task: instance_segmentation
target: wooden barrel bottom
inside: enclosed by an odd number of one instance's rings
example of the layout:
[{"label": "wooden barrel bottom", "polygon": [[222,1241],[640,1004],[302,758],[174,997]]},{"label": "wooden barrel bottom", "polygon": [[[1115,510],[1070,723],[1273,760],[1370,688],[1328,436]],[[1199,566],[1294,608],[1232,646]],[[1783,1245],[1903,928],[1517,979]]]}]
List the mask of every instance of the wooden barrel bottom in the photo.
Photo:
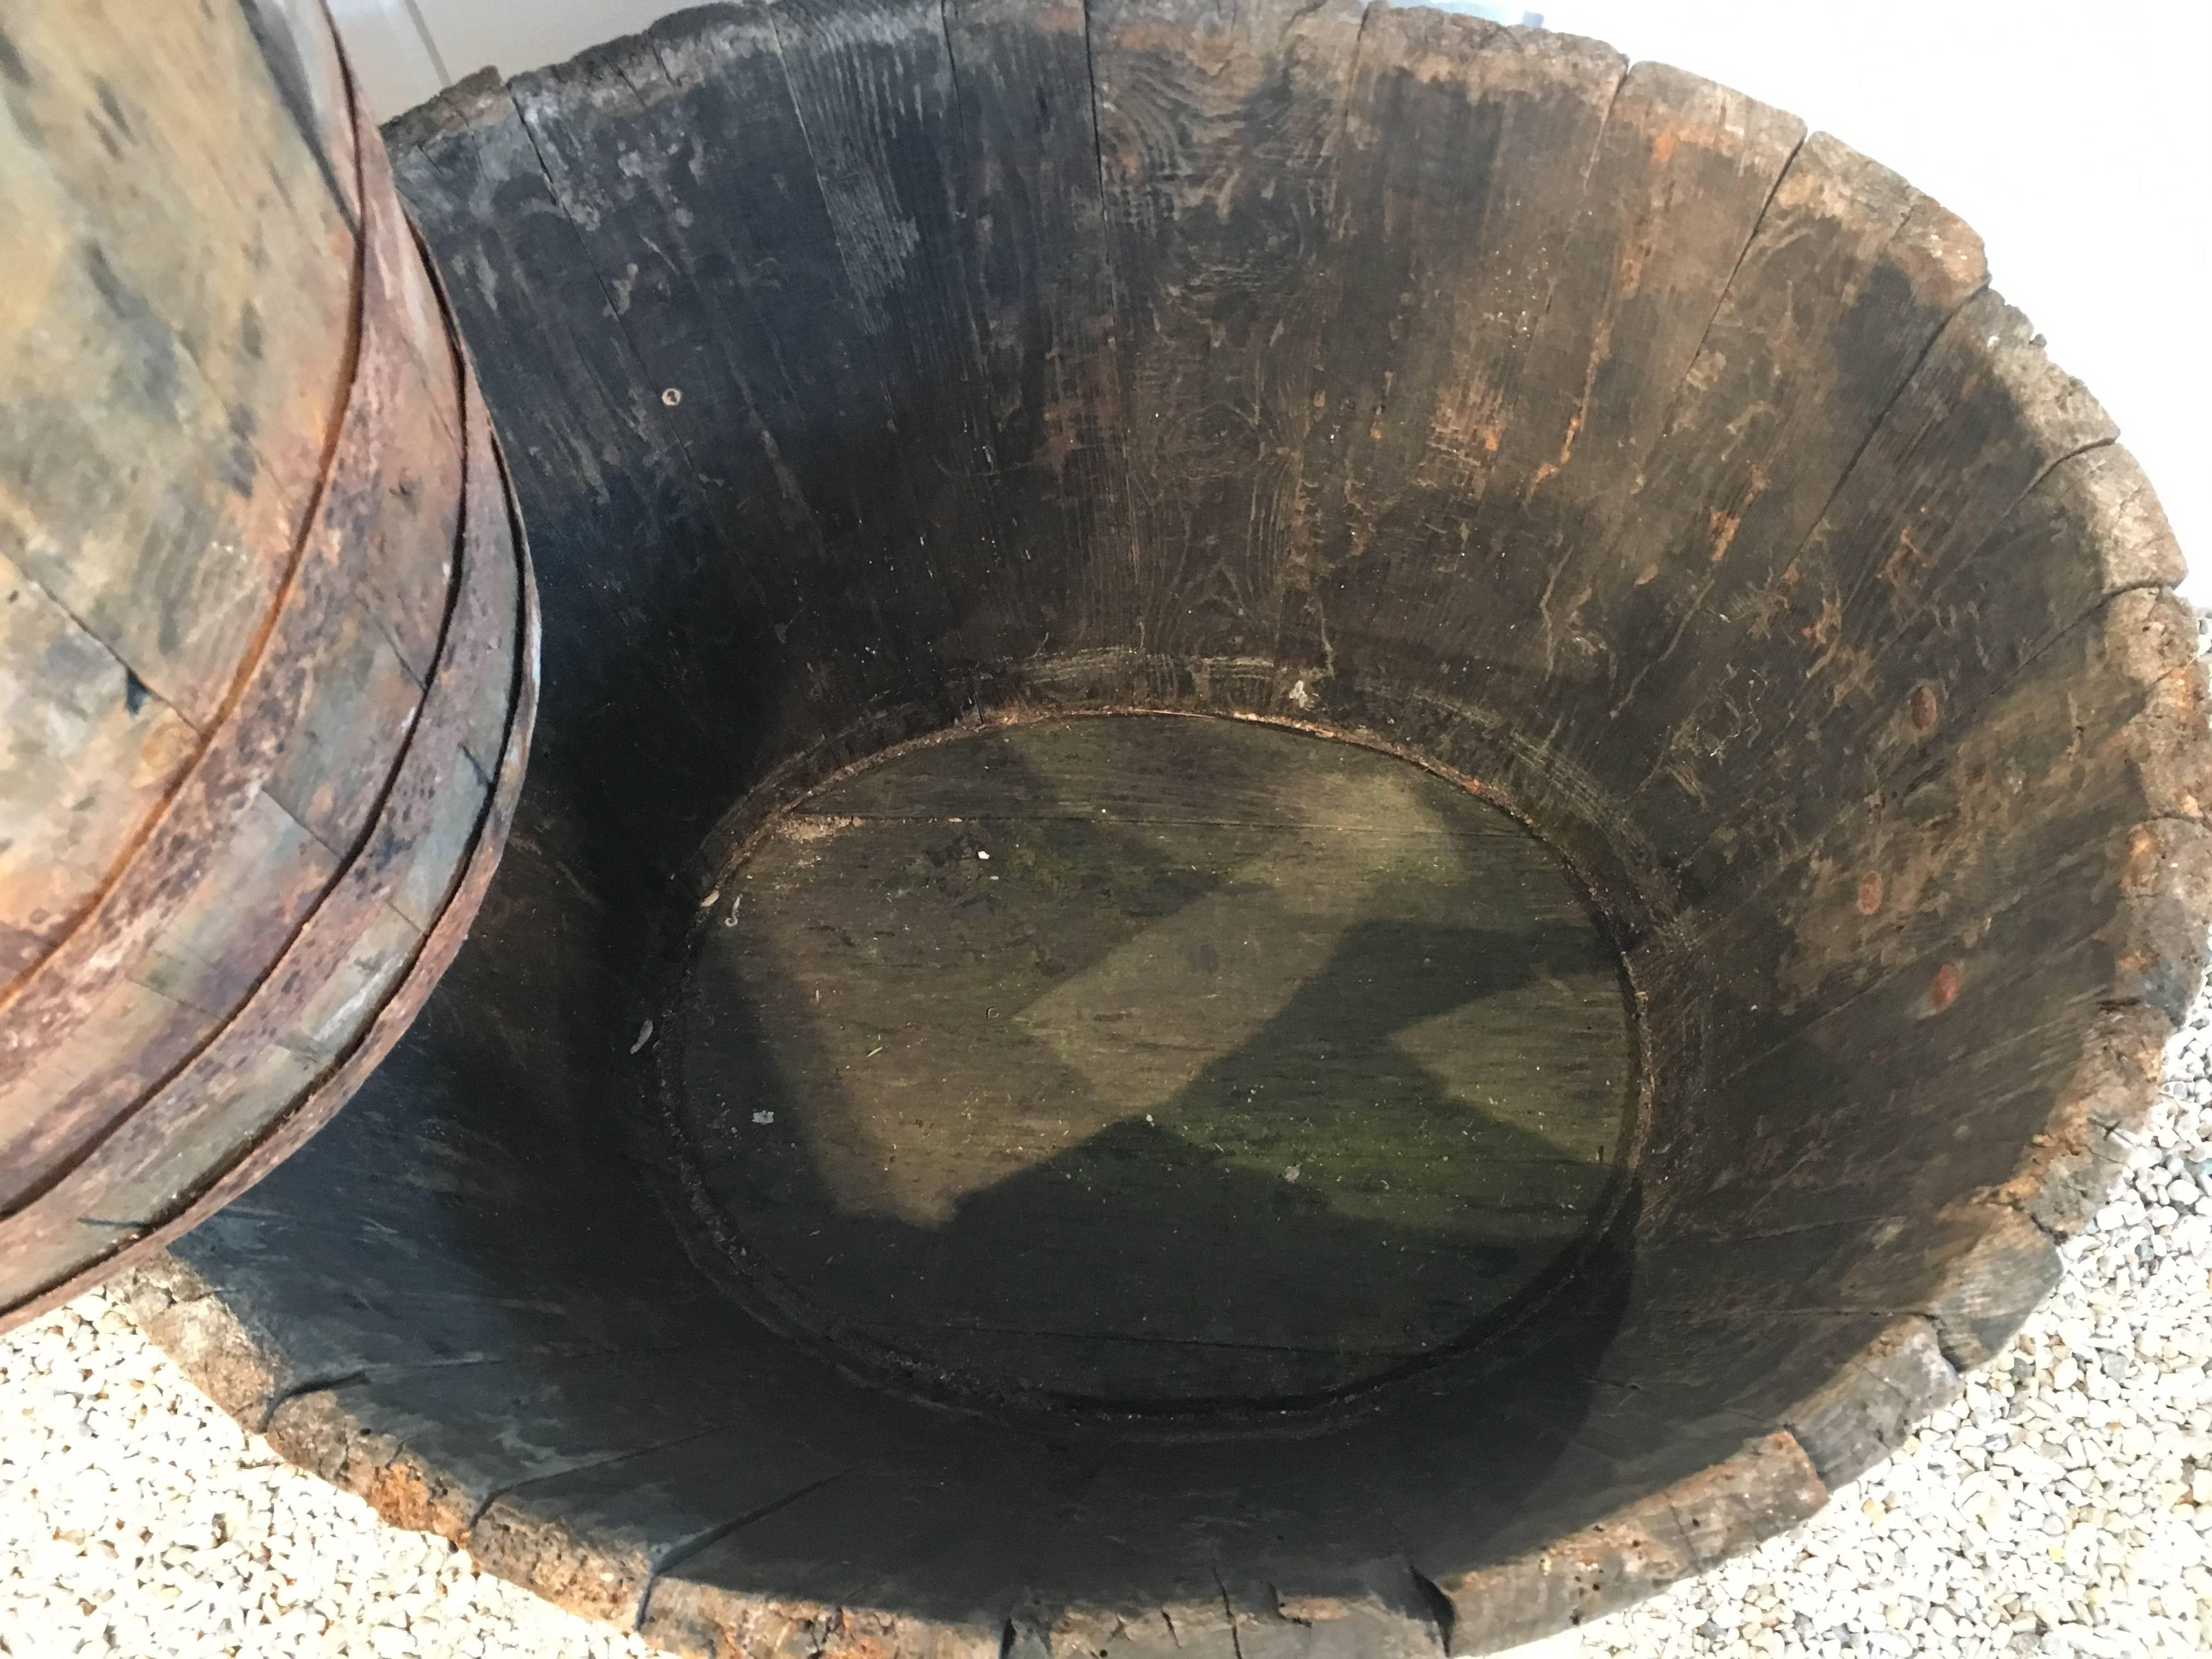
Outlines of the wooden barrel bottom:
[{"label": "wooden barrel bottom", "polygon": [[1568,870],[1511,817],[1462,786],[1377,750],[1274,726],[1215,718],[1119,715],[1002,726],[903,748],[846,774],[769,822],[698,912],[684,983],[659,1046],[670,1113],[720,1252],[744,1294],[787,1324],[932,1389],[1141,1409],[1289,1402],[1337,1395],[1465,1343],[1542,1291],[1608,1212],[1623,1179],[1635,1050],[1620,963]]}]

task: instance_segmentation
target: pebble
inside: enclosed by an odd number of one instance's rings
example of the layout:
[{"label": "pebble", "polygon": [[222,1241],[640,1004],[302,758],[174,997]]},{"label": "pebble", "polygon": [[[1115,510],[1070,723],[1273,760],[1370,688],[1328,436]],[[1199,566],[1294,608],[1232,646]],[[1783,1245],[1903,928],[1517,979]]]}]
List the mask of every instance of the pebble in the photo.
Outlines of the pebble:
[{"label": "pebble", "polygon": [[[1631,1609],[1520,1650],[1522,1659],[2154,1659],[2212,1652],[2212,1000],[2202,997],[2167,1050],[2166,1088],[2119,1183],[2088,1231],[2065,1247],[2066,1279],[2002,1354],[1899,1452],[1796,1530]],[[0,1340],[0,1654],[30,1659],[649,1659],[635,1635],[572,1616],[474,1568],[465,1551],[384,1523],[363,1501],[291,1468],[201,1395],[118,1306],[94,1291]]]},{"label": "pebble", "polygon": [[0,1340],[0,1654],[25,1659],[647,1659],[653,1651],[629,1633],[562,1612],[523,1589],[477,1572],[467,1554],[441,1540],[389,1527],[361,1499],[285,1464],[262,1437],[245,1433],[146,1339],[123,1310],[94,1291]]}]

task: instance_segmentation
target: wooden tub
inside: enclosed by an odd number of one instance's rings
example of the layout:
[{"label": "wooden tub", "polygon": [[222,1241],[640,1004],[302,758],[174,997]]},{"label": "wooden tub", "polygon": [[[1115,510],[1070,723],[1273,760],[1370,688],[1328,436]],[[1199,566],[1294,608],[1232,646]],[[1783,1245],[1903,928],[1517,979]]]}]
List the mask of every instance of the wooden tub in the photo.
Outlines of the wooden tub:
[{"label": "wooden tub", "polygon": [[1898,1443],[2052,1285],[2197,981],[2206,915],[2204,685],[2171,535],[2108,421],[1987,282],[1973,233],[1892,173],[1744,96],[1583,40],[1382,5],[779,2],[691,12],[550,71],[472,78],[387,131],[395,166],[485,377],[545,584],[548,701],[516,839],[474,939],[411,1034],[319,1141],[137,1284],[157,1333],[284,1450],[525,1584],[687,1653],[1485,1652],[1593,1616],[1793,1524]]}]

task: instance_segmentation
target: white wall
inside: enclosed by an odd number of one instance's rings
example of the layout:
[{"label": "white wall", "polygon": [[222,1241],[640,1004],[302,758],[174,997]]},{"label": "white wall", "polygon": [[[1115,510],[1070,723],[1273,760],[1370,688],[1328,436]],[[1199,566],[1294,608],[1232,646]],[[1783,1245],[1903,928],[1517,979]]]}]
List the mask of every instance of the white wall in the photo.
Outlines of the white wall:
[{"label": "white wall", "polygon": [[[2212,0],[1522,0],[1467,9],[1540,11],[1548,27],[1601,37],[1637,58],[1661,58],[1788,109],[1898,170],[1983,234],[1996,287],[2044,330],[2055,360],[2093,386],[2157,486],[2184,546],[2203,568],[2187,586],[2198,604],[2212,606],[2212,351],[2207,325],[2208,268],[2212,268]],[[333,0],[373,107],[388,116],[486,63],[510,74],[561,59],[677,8],[658,0]]]},{"label": "white wall", "polygon": [[381,121],[432,96],[448,79],[434,52],[428,30],[414,6],[406,0],[327,0],[358,88],[373,116]]}]

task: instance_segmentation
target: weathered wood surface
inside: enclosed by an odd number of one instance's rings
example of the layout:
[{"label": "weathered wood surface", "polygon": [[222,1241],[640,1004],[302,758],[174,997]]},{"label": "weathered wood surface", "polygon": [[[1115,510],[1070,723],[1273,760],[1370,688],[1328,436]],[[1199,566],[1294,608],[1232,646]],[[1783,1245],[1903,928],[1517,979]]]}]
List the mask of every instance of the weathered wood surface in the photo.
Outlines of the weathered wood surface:
[{"label": "weathered wood surface", "polygon": [[[2204,670],[2195,656],[2195,621],[2169,594],[2127,592],[2056,642],[1911,790],[1864,805],[1754,895],[1680,942],[1679,972],[1711,972],[1708,1091],[1741,1102],[1749,1139],[1734,1150],[1726,1188],[1663,1182],[1684,1204],[1712,1206],[1715,1226],[1798,1224],[1838,1214],[1909,1215],[2008,1182],[2036,1135],[2065,1128],[2072,1108],[2056,1094],[2096,1051],[2110,1010],[2139,1003],[2170,1024],[2193,994],[2203,959],[2202,919],[2212,859],[2200,817],[2212,789],[2204,739]],[[1654,1146],[1654,1158],[1708,1161],[1695,1151]]]},{"label": "weathered wood surface", "polygon": [[[28,248],[67,224],[110,311],[73,334],[92,353],[122,343],[161,373],[66,391],[50,327],[28,330],[10,369],[27,396],[63,399],[39,439],[0,446],[19,474],[8,544],[10,732],[27,763],[8,775],[13,855],[69,849],[49,870],[0,1012],[0,1304],[19,1318],[207,1211],[336,1104],[472,909],[501,834],[491,780],[520,765],[525,572],[504,478],[481,402],[464,454],[463,361],[373,136],[359,146],[325,21],[300,34],[275,10],[169,16],[151,33],[34,9],[7,24],[24,73],[9,78],[11,185],[52,179],[53,193],[9,225]],[[165,415],[171,428],[112,467],[74,435]],[[219,483],[237,525],[177,513],[175,493]],[[228,412],[219,444],[173,413],[204,393]],[[163,538],[133,538],[132,502],[165,502]],[[76,492],[70,480],[99,465],[102,490]],[[41,322],[73,313],[50,290]],[[89,515],[64,525],[43,501]]]},{"label": "weathered wood surface", "polygon": [[1330,283],[1328,195],[1363,13],[1354,0],[1243,5],[1112,0],[1088,7],[1099,175],[1113,286],[1112,317],[1136,577],[1123,611],[1085,630],[1176,659],[1259,656],[1272,646],[1272,614],[1297,538],[1298,465],[1310,411],[1310,377]]},{"label": "weathered wood surface", "polygon": [[1499,1652],[1631,1604],[1671,1583],[1689,1577],[1805,1519],[1826,1503],[1828,1493],[1800,1446],[1783,1431],[1749,1444],[1740,1454],[1683,1482],[1662,1489],[1527,1558],[1439,1581],[1455,1612],[1453,1652],[1470,1655]]},{"label": "weathered wood surface", "polygon": [[2030,325],[1997,295],[1985,290],[1960,310],[1933,344],[1807,538],[1756,595],[1741,604],[1741,636],[1700,656],[1700,666],[1650,729],[1665,736],[1665,757],[1639,794],[1656,834],[1693,844],[1693,878],[1702,890],[1718,891],[1735,868],[1759,869],[1795,848],[1850,802],[1874,790],[1923,738],[1928,709],[1945,726],[1963,723],[2055,635],[2119,588],[2160,578],[2156,569],[2100,570],[2078,526],[2049,516],[2076,473],[2125,465],[2106,451],[2113,428],[2083,387],[2048,363]]},{"label": "weathered wood surface", "polygon": [[[1416,640],[1466,697],[1526,696],[1546,668],[1534,627],[1560,562],[1605,533],[1603,519],[1659,434],[1684,371],[1802,126],[1792,119],[1670,70],[1626,65],[1605,47],[1431,14],[1376,12],[1367,23],[1339,195],[1336,258],[1356,271],[1325,331],[1328,373],[1309,449],[1312,592],[1287,643],[1319,666],[1338,644],[1347,672],[1373,656],[1375,671]],[[1530,679],[1501,684],[1505,665],[1519,662]]]},{"label": "weathered wood surface", "polygon": [[1677,690],[1722,664],[1756,611],[1753,596],[1806,535],[1937,331],[1984,279],[1978,241],[1965,226],[1891,173],[1821,134],[1802,145],[1777,185],[1669,412],[1669,432],[1646,462],[1625,509],[1624,528],[1603,547],[1577,550],[1591,565],[1560,574],[1552,625],[1566,650],[1547,678],[1562,716],[1555,741],[1626,795],[1642,774],[1637,744],[1668,732]]},{"label": "weathered wood surface", "polygon": [[[290,1388],[283,1443],[408,1522],[459,1532],[498,1571],[687,1651],[945,1649],[1006,1656],[1468,1651],[1612,1606],[1803,1515],[1869,1465],[2025,1316],[2156,1086],[2156,1048],[2195,981],[2208,903],[2203,693],[2170,532],[2107,420],[1993,291],[1972,232],[1887,169],[1744,95],[1572,39],[1378,4],[755,1],[683,15],[511,85],[478,75],[391,130],[397,167],[477,354],[548,580],[546,738],[477,948],[329,1142],[179,1249],[214,1287],[166,1316],[253,1411]],[[811,842],[767,842],[779,903],[726,930],[733,856],[781,809],[888,746],[975,723],[946,757],[1075,710],[1255,715],[1355,733],[1505,800],[1586,877],[1649,1038],[1637,1105],[1649,1126],[1613,1226],[1563,1256],[1557,1292],[1444,1362],[1252,1439],[1055,1415],[1050,1443],[852,1384],[815,1347],[726,1311],[714,1231],[670,1221],[631,1142],[679,1031],[661,994],[682,939],[776,946],[805,971],[729,975],[715,988],[728,1070],[771,1054],[840,1129],[805,1227],[756,1200],[740,1151],[802,1124],[727,1104],[722,1205],[802,1243],[860,1299],[993,1296],[1022,1317],[960,1362],[1036,1376],[1040,1309],[1018,1282],[1080,1184],[1061,1180],[976,1274],[898,1279],[902,1261],[1035,1176],[1015,1127],[1090,1146],[1162,1127],[1081,1120],[1090,1066],[1157,1094],[1174,1057],[1115,1046],[1133,1022],[1043,1022],[1031,1048],[1081,1032],[1046,1104],[922,1161],[876,1085],[1007,1074],[951,1013],[984,981],[867,929],[883,866],[964,836],[1009,884],[964,793],[1004,775],[916,776]],[[1163,915],[1131,917],[1061,896],[1024,919],[1040,938],[1079,914],[1100,957],[1223,908],[1278,799],[1216,756],[1200,854],[1118,769],[1080,818],[996,821],[1049,862],[1115,874]],[[1054,993],[978,858],[929,866],[944,929]],[[158,736],[116,718],[112,691],[55,717],[88,754],[144,754],[130,811],[173,788]],[[1291,1294],[1231,1310],[1276,1320],[1343,1291],[1401,1310],[1419,1273],[1353,1275],[1333,1246]],[[930,1018],[817,1030],[811,989],[857,997],[872,952]],[[1360,1061],[1449,1074],[1473,1049],[1446,1012],[1359,1045]],[[231,965],[200,944],[167,951],[140,993],[212,1000]],[[362,662],[410,665],[398,589],[362,585]],[[270,915],[324,880],[264,813]],[[1195,1392],[1215,1362],[1186,1341],[1114,1383]],[[1235,1035],[1193,1000],[1152,1022],[1193,1051]],[[1359,1009],[1291,1000],[1295,1055]],[[1141,1314],[1109,1265],[1060,1301]],[[45,946],[5,910],[0,960],[29,964]],[[1130,988],[1153,996],[1201,971],[1174,955]],[[498,713],[483,706],[465,749],[488,775]],[[1270,961],[1327,988],[1291,928]],[[1187,1203],[1120,1253],[1151,1264]],[[1317,1190],[1288,1152],[1266,1192]],[[406,928],[429,921],[428,888],[391,902]],[[7,623],[60,641],[71,608]],[[1335,889],[1293,860],[1286,884],[1316,901]],[[482,1434],[508,1409],[529,1447]]]},{"label": "weathered wood surface", "polygon": [[224,1007],[187,1061],[143,1092],[149,1066],[141,1049],[123,1075],[141,1085],[125,1120],[110,1129],[56,1184],[0,1220],[1,1295],[14,1301],[170,1221],[179,1198],[198,1200],[283,1117],[295,1137],[301,1101],[312,1094],[319,1110],[335,1103],[323,1081],[341,1061],[358,1071],[366,1009],[384,1021],[411,979],[416,1000],[426,986],[420,970],[457,887],[495,846],[479,848],[492,792],[462,745],[487,702],[504,713],[514,704],[520,652],[517,546],[481,402],[472,398],[471,535],[460,551],[459,591],[433,682],[406,730],[407,744],[356,856],[326,888],[247,994]]},{"label": "weathered wood surface", "polygon": [[1926,1318],[1915,1316],[1898,1321],[1790,1414],[1789,1426],[1826,1486],[1837,1490],[1887,1458],[1927,1415],[1954,1401],[1963,1389],[1960,1376],[1943,1353],[1936,1328]]},{"label": "weathered wood surface", "polygon": [[0,340],[0,468],[5,468],[7,587],[46,618],[28,624],[9,606],[9,766],[0,771],[7,842],[0,851],[0,921],[54,945],[77,923],[138,840],[231,695],[237,668],[282,586],[317,486],[343,382],[356,239],[277,97],[244,18],[233,9],[206,21],[179,8],[138,21],[100,5],[15,8],[4,26],[16,75],[5,78],[0,174],[10,283]]},{"label": "weathered wood surface", "polygon": [[799,1323],[986,1396],[1012,1388],[1127,1403],[1325,1395],[1458,1340],[1556,1272],[1559,1255],[1601,1218],[1630,1150],[1638,1079],[1618,963],[1572,878],[1519,825],[1473,794],[1387,754],[1244,722],[1127,717],[1019,726],[910,750],[833,783],[773,826],[702,910],[681,1003],[656,1011],[675,1114],[703,1187],[760,1294]]}]

